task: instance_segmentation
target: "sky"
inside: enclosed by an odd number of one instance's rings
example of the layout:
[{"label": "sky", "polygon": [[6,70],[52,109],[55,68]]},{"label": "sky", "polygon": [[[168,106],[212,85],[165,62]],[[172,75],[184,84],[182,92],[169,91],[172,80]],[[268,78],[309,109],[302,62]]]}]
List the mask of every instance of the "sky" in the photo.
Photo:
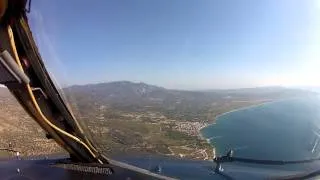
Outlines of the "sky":
[{"label": "sky", "polygon": [[320,0],[180,0],[95,0],[91,1],[83,0],[38,0],[33,2],[29,20],[33,34],[47,68],[56,81],[62,86],[125,80],[147,83],[173,89],[223,89],[265,86],[320,86]]}]

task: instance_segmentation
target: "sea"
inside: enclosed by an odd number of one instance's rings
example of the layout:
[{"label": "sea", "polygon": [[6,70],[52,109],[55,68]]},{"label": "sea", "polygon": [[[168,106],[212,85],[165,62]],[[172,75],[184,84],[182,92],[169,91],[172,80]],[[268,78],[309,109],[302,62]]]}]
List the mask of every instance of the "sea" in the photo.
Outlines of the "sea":
[{"label": "sea", "polygon": [[[217,156],[224,155],[230,150],[234,151],[233,157],[239,157],[266,160],[302,160],[319,157],[320,153],[320,100],[318,96],[304,98],[295,98],[272,102],[267,103],[235,110],[218,116],[216,122],[203,128],[201,131],[202,136],[208,140]],[[176,177],[180,179],[225,179],[225,177],[213,172],[216,165],[212,160],[191,160],[168,157],[156,156],[144,157],[122,157],[118,160],[158,173],[171,177]],[[235,162],[227,163],[223,163],[224,173],[238,179],[260,179],[263,174],[268,178],[273,172],[273,176],[286,176],[311,171],[320,167],[319,160],[311,163],[297,164],[280,166],[250,164]]]},{"label": "sea", "polygon": [[229,150],[233,150],[235,157],[251,158],[255,159],[274,160],[299,160],[319,157],[320,153],[320,100],[319,96],[311,96],[313,97],[295,98],[271,102],[251,107],[235,110],[218,116],[214,124],[209,125],[201,130],[202,135],[212,146],[217,156],[226,154]]}]

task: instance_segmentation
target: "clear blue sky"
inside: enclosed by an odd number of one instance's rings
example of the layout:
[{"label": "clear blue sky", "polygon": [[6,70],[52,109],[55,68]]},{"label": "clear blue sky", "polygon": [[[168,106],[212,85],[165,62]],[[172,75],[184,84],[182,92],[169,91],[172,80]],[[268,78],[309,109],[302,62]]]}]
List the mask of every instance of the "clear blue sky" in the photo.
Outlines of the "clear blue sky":
[{"label": "clear blue sky", "polygon": [[32,4],[30,19],[31,27],[43,57],[49,70],[61,85],[95,83],[121,80],[140,81],[169,88],[188,89],[202,89],[235,88],[276,85],[290,86],[295,85],[320,85],[320,35],[320,0],[187,0],[76,0],[34,0]]}]

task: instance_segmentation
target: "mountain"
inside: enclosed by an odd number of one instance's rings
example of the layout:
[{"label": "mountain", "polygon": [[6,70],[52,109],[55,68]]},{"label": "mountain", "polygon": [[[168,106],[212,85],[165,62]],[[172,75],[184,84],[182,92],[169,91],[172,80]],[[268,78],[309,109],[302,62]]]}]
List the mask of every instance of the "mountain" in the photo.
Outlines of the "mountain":
[{"label": "mountain", "polygon": [[127,112],[138,111],[154,111],[161,112],[166,116],[173,118],[181,117],[188,120],[197,119],[208,119],[208,114],[207,113],[212,107],[213,103],[222,106],[229,103],[236,102],[242,102],[269,101],[277,99],[299,96],[311,95],[312,93],[308,91],[278,87],[252,88],[229,90],[203,91],[193,91],[173,90],[143,83],[135,83],[127,81],[118,81],[116,82],[102,83],[96,84],[80,85],[68,87],[63,90],[71,102],[78,107],[82,114],[95,110],[102,106],[109,108]]},{"label": "mountain", "polygon": [[[152,154],[172,155],[179,157],[182,153],[185,158],[205,159],[212,158],[212,147],[204,140],[198,137],[200,128],[215,120],[216,115],[238,108],[270,101],[293,97],[315,95],[309,91],[274,87],[230,90],[200,91],[191,91],[173,90],[143,83],[135,83],[126,81],[72,86],[62,89],[76,116],[79,121],[87,131],[102,152],[112,155],[151,153]],[[43,131],[36,123],[23,109],[6,88],[0,88],[0,101],[1,105],[0,112],[0,137],[0,148],[7,147],[9,143],[13,143],[13,148],[20,151],[24,155],[35,155],[56,153],[64,151],[52,140],[47,140]],[[199,149],[206,150],[203,154]]]},{"label": "mountain", "polygon": [[75,95],[79,94],[80,96],[85,95],[91,97],[94,101],[98,102],[102,101],[107,102],[127,104],[137,103],[141,101],[146,101],[159,98],[163,99],[167,92],[166,89],[160,87],[144,84],[146,83],[134,83],[127,81],[121,81],[117,82],[106,83],[96,84],[92,84],[80,86],[72,86],[68,88],[64,89],[64,92],[69,92]]},{"label": "mountain", "polygon": [[79,120],[84,123],[90,132],[91,136],[99,146],[99,149],[106,154],[113,156],[128,154],[128,155],[146,153],[166,155],[170,155],[178,157],[182,156],[193,159],[212,159],[213,155],[211,145],[206,140],[199,138],[199,132],[201,128],[215,121],[215,117],[220,114],[239,108],[250,106],[281,99],[288,98],[315,95],[308,91],[278,87],[251,88],[228,90],[202,91],[192,91],[174,90],[143,83],[135,83],[127,81],[120,81],[115,82],[74,86],[63,89],[67,99]]}]

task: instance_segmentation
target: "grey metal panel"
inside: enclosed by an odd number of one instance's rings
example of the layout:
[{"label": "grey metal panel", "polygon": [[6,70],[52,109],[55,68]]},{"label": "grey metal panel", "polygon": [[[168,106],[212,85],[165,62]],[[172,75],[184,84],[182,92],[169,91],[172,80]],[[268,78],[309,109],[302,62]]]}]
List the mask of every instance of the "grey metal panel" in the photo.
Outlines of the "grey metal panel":
[{"label": "grey metal panel", "polygon": [[20,81],[21,84],[21,81],[25,83],[26,84],[27,84],[31,81],[30,80],[27,76],[19,67],[13,58],[8,51],[5,50],[5,51],[1,53],[1,56],[8,66],[10,70],[14,72],[15,75],[19,77]]},{"label": "grey metal panel", "polygon": [[3,59],[3,58],[0,57],[0,84],[4,84],[8,83],[15,82],[21,83],[21,79],[14,73]]}]

